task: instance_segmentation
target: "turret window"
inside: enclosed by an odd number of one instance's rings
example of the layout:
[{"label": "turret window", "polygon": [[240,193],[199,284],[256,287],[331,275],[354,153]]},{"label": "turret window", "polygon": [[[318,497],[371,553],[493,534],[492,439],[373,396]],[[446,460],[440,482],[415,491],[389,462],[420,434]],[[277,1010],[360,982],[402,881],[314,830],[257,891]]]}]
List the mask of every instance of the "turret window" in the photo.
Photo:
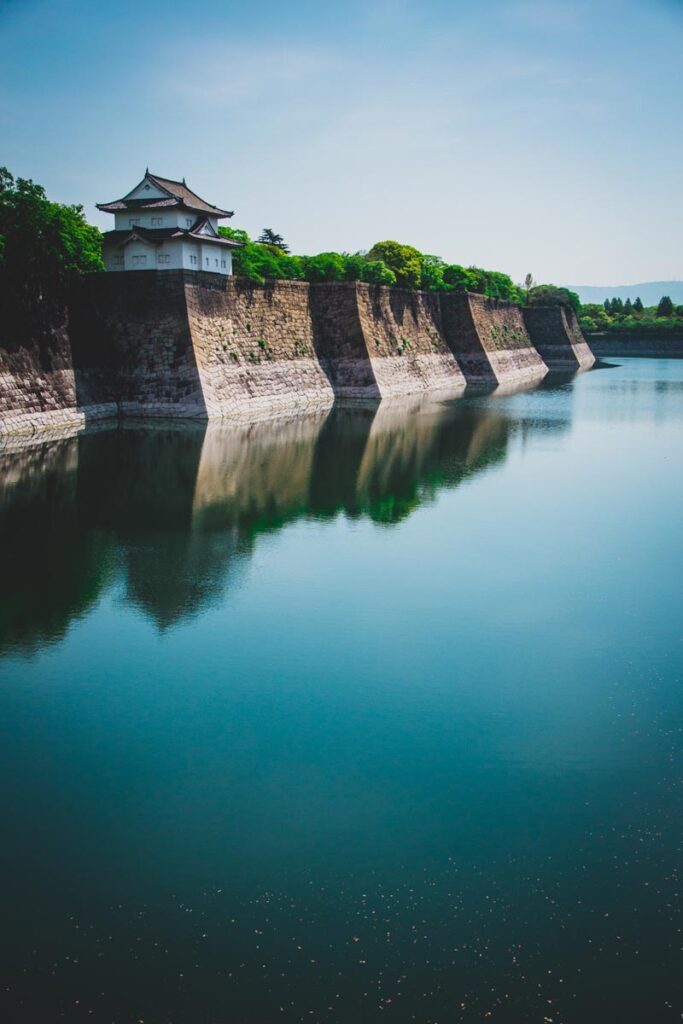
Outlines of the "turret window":
[{"label": "turret window", "polygon": [[133,255],[133,266],[145,266],[147,262],[147,255]]},{"label": "turret window", "polygon": [[131,218],[133,219],[129,219],[129,224],[131,227],[139,224],[141,219],[137,218]]},{"label": "turret window", "polygon": [[170,264],[170,254],[157,254],[157,264]]},{"label": "turret window", "polygon": [[161,217],[152,217],[151,219],[151,223],[152,227],[158,227],[162,225],[163,223],[163,218]]}]

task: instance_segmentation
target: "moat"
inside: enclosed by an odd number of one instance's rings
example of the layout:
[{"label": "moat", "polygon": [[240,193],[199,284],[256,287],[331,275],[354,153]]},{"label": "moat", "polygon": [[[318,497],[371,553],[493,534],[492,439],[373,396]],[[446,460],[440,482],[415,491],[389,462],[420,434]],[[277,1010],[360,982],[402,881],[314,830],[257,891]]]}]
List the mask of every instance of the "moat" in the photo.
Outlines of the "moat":
[{"label": "moat", "polygon": [[420,1022],[664,1022],[682,1019],[679,886],[683,712],[680,567],[683,562],[683,360],[625,359],[616,367],[546,381],[535,390],[338,405],[258,423],[126,423],[33,444],[24,439],[0,449],[0,889],[1,895],[0,1016],[13,1024],[37,1021],[200,1024]]}]

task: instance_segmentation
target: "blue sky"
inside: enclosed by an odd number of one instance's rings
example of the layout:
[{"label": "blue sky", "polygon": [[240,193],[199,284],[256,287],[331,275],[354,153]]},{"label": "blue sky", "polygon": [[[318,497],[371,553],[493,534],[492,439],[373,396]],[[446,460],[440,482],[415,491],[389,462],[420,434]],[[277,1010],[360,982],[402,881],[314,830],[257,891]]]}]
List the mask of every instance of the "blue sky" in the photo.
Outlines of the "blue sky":
[{"label": "blue sky", "polygon": [[112,226],[93,204],[117,198],[137,183],[147,165],[158,174],[185,178],[206,199],[236,211],[233,223],[255,233],[267,224],[282,233],[296,251],[355,250],[394,237],[452,261],[504,270],[518,280],[530,269],[537,279],[559,283],[612,284],[683,277],[683,134],[682,130],[683,0],[468,0],[359,0],[252,4],[227,0],[94,3],[90,0],[0,0],[0,161],[14,173],[40,181],[61,202],[82,202],[90,219],[104,228]]}]

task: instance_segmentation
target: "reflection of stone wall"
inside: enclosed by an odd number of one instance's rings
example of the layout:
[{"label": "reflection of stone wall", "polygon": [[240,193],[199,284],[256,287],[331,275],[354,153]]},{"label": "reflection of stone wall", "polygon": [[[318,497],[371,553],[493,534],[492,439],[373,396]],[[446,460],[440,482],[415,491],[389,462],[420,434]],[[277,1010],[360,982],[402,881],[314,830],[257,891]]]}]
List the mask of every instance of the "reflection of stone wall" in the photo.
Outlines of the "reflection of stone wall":
[{"label": "reflection of stone wall", "polygon": [[595,357],[583,336],[574,310],[560,306],[553,307],[529,307],[524,309],[524,320],[534,345],[550,368],[554,370],[572,371],[589,368],[595,363]]},{"label": "reflection of stone wall", "polygon": [[245,566],[257,537],[303,518],[368,517],[381,524],[394,524],[445,488],[455,488],[464,479],[504,460],[511,434],[566,428],[568,420],[524,419],[507,413],[505,401],[478,404],[421,395],[381,402],[353,402],[258,422],[128,424],[40,445],[17,446],[0,457],[0,534],[12,540],[0,546],[0,646],[28,647],[47,638],[61,636],[71,621],[92,605],[113,581],[119,582],[126,601],[140,609],[161,628],[204,609],[219,598]]},{"label": "reflection of stone wall", "polygon": [[210,424],[207,429],[200,457],[193,499],[193,519],[195,523],[215,528],[220,525],[232,528],[255,521],[264,524],[268,519],[277,524],[307,509],[316,443],[330,409],[324,409],[279,417],[275,420],[252,423],[228,422]]},{"label": "reflection of stone wall", "polygon": [[32,350],[0,351],[0,434],[100,415],[219,418],[236,413],[259,413],[297,406],[330,405],[334,397],[376,398],[448,389],[456,393],[469,383],[493,385],[536,382],[551,368],[589,366],[591,356],[576,321],[560,310],[529,310],[528,323],[546,358],[532,345],[522,311],[517,305],[473,295],[409,292],[353,282],[309,285],[303,282],[271,282],[261,287],[239,279],[189,271],[141,272],[89,275],[75,286],[69,320],[63,318]]}]

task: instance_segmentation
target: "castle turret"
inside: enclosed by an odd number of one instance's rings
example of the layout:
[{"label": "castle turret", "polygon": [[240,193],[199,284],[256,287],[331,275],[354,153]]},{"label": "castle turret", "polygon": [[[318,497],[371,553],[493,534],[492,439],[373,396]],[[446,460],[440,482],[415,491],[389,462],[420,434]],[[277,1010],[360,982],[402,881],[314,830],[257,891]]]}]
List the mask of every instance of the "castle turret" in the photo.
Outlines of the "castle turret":
[{"label": "castle turret", "polygon": [[180,269],[199,270],[226,275],[232,273],[232,250],[240,245],[218,234],[218,220],[231,217],[233,212],[224,210],[205,202],[184,183],[160,177],[147,171],[140,183],[121,199],[96,205],[99,210],[115,214],[115,228],[104,234],[104,259],[106,270],[113,271]]}]

